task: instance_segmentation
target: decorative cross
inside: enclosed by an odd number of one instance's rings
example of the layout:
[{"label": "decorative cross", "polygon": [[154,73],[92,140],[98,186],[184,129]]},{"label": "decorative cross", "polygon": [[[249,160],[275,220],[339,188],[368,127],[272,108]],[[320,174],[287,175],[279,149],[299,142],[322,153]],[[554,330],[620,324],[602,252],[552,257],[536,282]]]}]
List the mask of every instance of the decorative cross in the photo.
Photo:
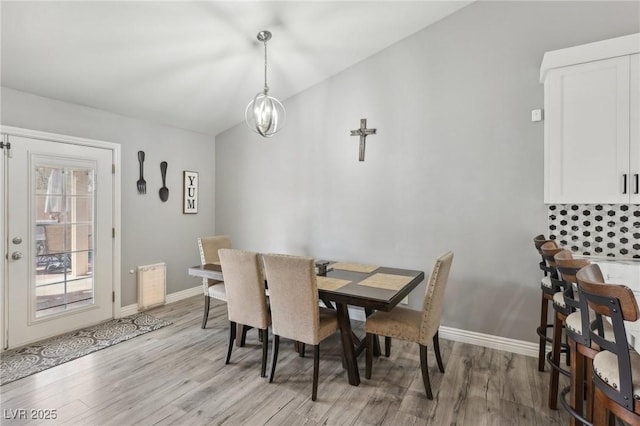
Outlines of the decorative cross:
[{"label": "decorative cross", "polygon": [[355,130],[351,130],[351,136],[360,136],[359,155],[359,161],[364,161],[365,153],[366,136],[376,134],[376,129],[367,129],[366,126],[367,119],[360,119],[360,128]]}]

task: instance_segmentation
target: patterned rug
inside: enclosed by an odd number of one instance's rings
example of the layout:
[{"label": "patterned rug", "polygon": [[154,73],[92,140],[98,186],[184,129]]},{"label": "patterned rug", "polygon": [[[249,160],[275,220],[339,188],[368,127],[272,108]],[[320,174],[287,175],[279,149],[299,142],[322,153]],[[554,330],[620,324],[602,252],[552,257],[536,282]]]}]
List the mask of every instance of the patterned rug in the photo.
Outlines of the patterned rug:
[{"label": "patterned rug", "polygon": [[1,354],[0,371],[0,386],[94,352],[166,326],[172,324],[167,321],[155,318],[144,313],[139,313],[134,315],[105,322],[92,327],[72,332],[16,349],[6,351]]}]

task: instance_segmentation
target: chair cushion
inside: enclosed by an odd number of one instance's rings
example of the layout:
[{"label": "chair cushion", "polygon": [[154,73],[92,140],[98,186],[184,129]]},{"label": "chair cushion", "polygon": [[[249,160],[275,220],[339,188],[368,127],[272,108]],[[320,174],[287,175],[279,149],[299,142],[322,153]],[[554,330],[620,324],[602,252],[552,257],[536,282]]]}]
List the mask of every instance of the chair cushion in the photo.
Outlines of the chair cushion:
[{"label": "chair cushion", "polygon": [[396,307],[391,312],[376,311],[366,319],[365,328],[367,333],[391,337],[413,342],[419,342],[420,327],[422,319],[422,312],[406,308]]},{"label": "chair cushion", "polygon": [[553,302],[554,304],[560,306],[558,307],[566,308],[567,306],[565,301],[563,292],[556,292],[553,296]]},{"label": "chair cushion", "polygon": [[[565,321],[565,324],[568,329],[578,335],[582,335],[581,310],[575,310],[577,311],[568,315]],[[610,322],[603,320],[603,327],[606,340],[615,341],[615,337],[614,335],[613,328]],[[595,312],[589,308],[589,321],[593,322],[596,318]]]},{"label": "chair cushion", "polygon": [[551,280],[550,276],[544,276],[541,280],[541,284],[542,286],[550,289],[551,288],[552,288]]},{"label": "chair cushion", "polygon": [[[593,371],[612,388],[619,390],[619,373],[617,357],[615,354],[609,351],[601,351],[594,356],[593,363]],[[631,349],[629,351],[631,363],[631,373],[633,381],[633,398],[640,401],[640,355],[635,350]]]},{"label": "chair cushion", "polygon": [[207,293],[208,296],[217,299],[225,301],[227,301],[226,292],[224,282],[219,281],[215,284],[211,285],[209,285]]},{"label": "chair cushion", "polygon": [[[325,308],[319,307],[319,324],[318,337],[320,342],[337,331],[339,327],[337,314],[337,310]],[[304,342],[309,344],[313,344],[313,342]]]}]

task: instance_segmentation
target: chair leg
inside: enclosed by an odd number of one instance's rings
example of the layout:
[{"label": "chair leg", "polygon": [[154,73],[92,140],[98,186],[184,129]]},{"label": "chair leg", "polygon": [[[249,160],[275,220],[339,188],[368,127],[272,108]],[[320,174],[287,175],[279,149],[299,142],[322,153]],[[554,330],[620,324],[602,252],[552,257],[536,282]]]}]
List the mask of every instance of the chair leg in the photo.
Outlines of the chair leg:
[{"label": "chair leg", "polygon": [[210,298],[207,294],[206,296],[205,294],[204,311],[202,323],[202,329],[205,329],[207,323],[210,305]]},{"label": "chair leg", "polygon": [[273,343],[271,369],[269,375],[269,383],[272,383],[273,381],[274,376],[276,367],[278,352],[279,346],[279,336],[274,334],[273,337]]},{"label": "chair leg", "polygon": [[434,350],[438,366],[441,373],[444,373],[445,371],[442,361],[440,349],[439,344],[439,332],[435,332],[437,333],[433,336],[433,342]]},{"label": "chair leg", "polygon": [[229,364],[230,357],[232,352],[233,346],[234,341],[236,337],[236,323],[232,321],[230,321],[229,326],[229,334],[228,349],[225,364]]},{"label": "chair leg", "polygon": [[305,357],[305,352],[306,348],[305,343],[301,342],[299,344],[299,356],[303,358]]},{"label": "chair leg", "polygon": [[603,426],[608,424],[607,420],[608,420],[606,405],[606,398],[601,390],[594,386],[594,396],[593,419],[593,426]]},{"label": "chair leg", "polygon": [[262,356],[261,373],[261,377],[265,377],[266,375],[267,356],[268,350],[268,327],[267,329],[259,330],[259,334],[262,345]]},{"label": "chair leg", "polygon": [[391,344],[391,337],[385,336],[385,356],[388,357],[390,356]]},{"label": "chair leg", "polygon": [[420,344],[420,354],[421,366],[423,381],[426,393],[428,399],[432,400],[433,396],[430,384],[427,361],[427,347]]},{"label": "chair leg", "polygon": [[318,378],[319,362],[319,343],[318,345],[314,345],[314,367],[313,374],[312,397],[312,401],[316,401],[317,397]]},{"label": "chair leg", "polygon": [[367,333],[365,338],[366,352],[366,364],[365,375],[366,379],[370,379],[372,372],[373,348],[373,334]]},{"label": "chair leg", "polygon": [[242,325],[241,328],[241,338],[238,346],[243,347],[245,346],[246,342],[246,338],[247,332],[251,328],[245,325]]},{"label": "chair leg", "polygon": [[[577,413],[581,415],[583,414],[584,387],[584,357],[577,350],[577,344],[574,340],[569,339],[571,363],[570,396],[569,405]],[[583,424],[572,415],[570,418],[570,426],[581,425]]]},{"label": "chair leg", "polygon": [[592,373],[593,375],[593,361],[590,357],[585,357],[585,368],[586,388],[586,419],[593,422],[593,397],[594,387]]},{"label": "chair leg", "polygon": [[[541,305],[540,324],[538,329],[542,335],[543,330],[546,337],[546,331],[547,333],[548,310],[549,300],[546,298],[544,293],[542,293],[541,301]],[[539,341],[538,369],[541,372],[545,370],[546,343],[546,338],[541,335],[540,334]]]},{"label": "chair leg", "polygon": [[[555,365],[559,365],[562,337],[562,320],[556,311],[554,317],[553,335],[552,356],[552,361]],[[550,409],[557,410],[559,378],[559,371],[555,368],[551,368],[551,372],[549,390],[549,399],[548,404]]]}]

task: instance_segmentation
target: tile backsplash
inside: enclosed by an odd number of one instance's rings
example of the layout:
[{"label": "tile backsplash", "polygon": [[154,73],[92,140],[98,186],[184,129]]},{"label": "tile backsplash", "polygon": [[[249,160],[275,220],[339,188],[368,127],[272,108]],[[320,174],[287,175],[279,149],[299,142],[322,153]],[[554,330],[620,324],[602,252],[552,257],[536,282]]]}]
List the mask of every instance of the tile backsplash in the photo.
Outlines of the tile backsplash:
[{"label": "tile backsplash", "polygon": [[549,237],[558,241],[560,245],[566,246],[574,252],[585,255],[624,258],[640,258],[640,205],[632,204],[557,204],[548,206]]}]

